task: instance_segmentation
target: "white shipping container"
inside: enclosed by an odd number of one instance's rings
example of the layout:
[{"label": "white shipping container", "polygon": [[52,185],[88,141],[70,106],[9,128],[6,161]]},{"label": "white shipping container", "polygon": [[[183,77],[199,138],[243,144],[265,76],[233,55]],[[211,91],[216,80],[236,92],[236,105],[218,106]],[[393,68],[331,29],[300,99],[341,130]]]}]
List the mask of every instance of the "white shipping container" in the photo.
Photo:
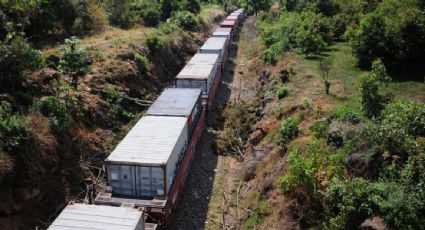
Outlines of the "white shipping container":
[{"label": "white shipping container", "polygon": [[226,49],[227,48],[228,38],[216,37],[212,37],[208,39],[200,49],[200,53],[212,53],[219,54],[220,62],[223,60]]},{"label": "white shipping container", "polygon": [[143,116],[137,123],[106,160],[108,175],[108,183],[113,189],[113,194],[120,196],[137,197],[147,197],[166,196],[170,190],[186,150],[189,140],[187,118],[183,117],[151,116]]},{"label": "white shipping container", "polygon": [[118,229],[121,230],[144,230],[144,219],[143,212],[132,208],[117,207],[80,204],[74,203],[76,204],[69,204],[54,221],[48,229],[49,230],[61,230],[84,229],[91,229],[114,230]]},{"label": "white shipping container", "polygon": [[194,88],[201,89],[204,96],[208,95],[214,82],[216,74],[219,69],[217,65],[195,64],[187,64],[180,73],[176,76],[176,88]]}]

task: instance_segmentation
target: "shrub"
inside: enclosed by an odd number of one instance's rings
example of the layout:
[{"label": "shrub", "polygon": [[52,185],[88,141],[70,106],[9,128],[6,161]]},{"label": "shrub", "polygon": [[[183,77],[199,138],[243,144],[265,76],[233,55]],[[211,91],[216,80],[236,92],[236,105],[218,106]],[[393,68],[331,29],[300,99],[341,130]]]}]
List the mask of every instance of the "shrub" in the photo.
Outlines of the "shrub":
[{"label": "shrub", "polygon": [[425,104],[417,103],[407,100],[398,100],[390,104],[382,111],[380,126],[380,138],[384,146],[392,153],[409,152],[409,153],[416,152],[417,145],[415,139],[421,136],[425,136]]},{"label": "shrub", "polygon": [[131,20],[130,1],[128,0],[107,0],[107,12],[109,13],[108,17],[111,25],[118,26],[122,28],[129,28],[131,25]]},{"label": "shrub", "polygon": [[360,116],[356,113],[354,112],[350,106],[346,105],[341,107],[335,112],[336,119],[340,121],[349,121],[354,124],[356,124],[360,122]]},{"label": "shrub", "polygon": [[270,64],[275,64],[277,60],[279,57],[280,56],[284,54],[284,48],[286,45],[284,40],[282,40],[272,45],[267,49],[265,51],[263,55],[263,59],[265,63]]},{"label": "shrub", "polygon": [[378,117],[381,111],[385,106],[385,105],[389,100],[389,98],[379,93],[379,88],[387,84],[390,79],[386,73],[386,68],[380,60],[378,60],[373,63],[372,70],[367,74],[362,75],[360,79],[360,99],[362,106],[362,108],[365,114],[370,117]]},{"label": "shrub", "polygon": [[59,132],[63,131],[67,128],[69,127],[72,118],[69,112],[66,104],[65,101],[60,98],[56,96],[50,96],[40,102],[39,107],[40,112],[45,116],[49,117],[50,126],[54,131]]},{"label": "shrub", "polygon": [[161,11],[160,9],[161,7],[159,3],[154,1],[139,1],[131,4],[131,13],[134,18],[133,20],[137,20],[135,19],[140,18],[142,19],[145,26],[156,26],[160,23],[161,17]]},{"label": "shrub", "polygon": [[31,70],[42,67],[44,65],[44,61],[42,57],[41,52],[31,47],[27,40],[21,36],[11,36],[11,37],[0,42],[0,89],[13,93],[18,89],[22,87],[22,84],[24,80],[24,70]]},{"label": "shrub", "polygon": [[280,133],[281,137],[284,142],[287,142],[293,139],[298,136],[299,132],[298,125],[299,125],[297,121],[294,119],[290,117],[283,120],[280,129]]},{"label": "shrub", "polygon": [[181,11],[177,12],[172,16],[171,21],[177,25],[178,26],[186,30],[192,31],[196,31],[199,30],[200,26],[200,24],[198,21],[197,17],[192,13],[188,11]]},{"label": "shrub", "polygon": [[80,42],[75,36],[65,40],[66,46],[63,50],[64,53],[59,63],[59,70],[63,73],[68,75],[72,77],[73,81],[73,86],[78,86],[78,78],[88,73],[90,69],[90,65],[88,61],[89,56],[85,48],[82,48],[79,46]]},{"label": "shrub", "polygon": [[286,193],[291,192],[296,192],[296,189],[302,189],[310,192],[314,190],[316,186],[317,182],[315,176],[315,172],[316,170],[313,165],[311,161],[301,156],[301,152],[298,149],[294,149],[289,152],[288,157],[288,168],[285,173],[280,179],[280,186],[282,190]]},{"label": "shrub", "polygon": [[287,86],[282,86],[278,88],[276,92],[277,97],[280,99],[281,99],[287,96],[289,92],[289,90]]},{"label": "shrub", "polygon": [[24,144],[26,140],[28,140],[31,136],[30,132],[27,130],[27,126],[20,116],[13,114],[13,113],[9,104],[2,102],[0,104],[0,153],[5,152],[9,154],[16,154],[15,151],[20,151]]},{"label": "shrub", "polygon": [[314,136],[318,138],[327,138],[329,131],[329,124],[327,120],[318,120],[310,128],[313,133]]},{"label": "shrub", "polygon": [[157,33],[154,32],[148,35],[147,35],[144,41],[144,43],[148,49],[151,54],[154,54],[155,52],[163,47],[163,42],[160,37],[161,35]]},{"label": "shrub", "polygon": [[108,86],[105,90],[104,100],[105,100],[107,107],[107,115],[108,119],[111,123],[113,125],[117,124],[121,119],[128,120],[134,117],[135,116],[131,113],[125,110],[122,106],[123,95],[119,92],[118,92],[114,86]]},{"label": "shrub", "polygon": [[146,57],[142,56],[139,54],[135,54],[135,62],[140,73],[145,74],[149,71],[149,61]]},{"label": "shrub", "polygon": [[343,180],[333,179],[329,184],[327,189],[324,194],[324,198],[330,220],[325,224],[328,229],[357,229],[360,224],[372,214],[374,209],[374,201],[375,197],[369,184],[366,180],[359,178],[352,178],[354,179]]}]

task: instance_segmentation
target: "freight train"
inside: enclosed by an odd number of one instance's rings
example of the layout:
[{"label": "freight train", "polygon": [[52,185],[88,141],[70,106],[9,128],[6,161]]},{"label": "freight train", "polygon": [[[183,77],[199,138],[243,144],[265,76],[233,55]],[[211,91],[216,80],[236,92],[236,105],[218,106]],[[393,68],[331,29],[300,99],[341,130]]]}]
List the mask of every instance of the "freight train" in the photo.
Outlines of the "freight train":
[{"label": "freight train", "polygon": [[99,192],[94,200],[94,204],[87,204],[69,203],[50,226],[48,230],[71,229],[103,229],[138,230],[164,228],[171,223],[177,204],[182,192],[195,152],[196,146],[204,128],[206,114],[213,102],[227,62],[232,42],[237,31],[246,15],[243,8],[235,11],[224,20],[221,25],[205,43],[175,78],[175,88],[166,88],[153,104],[108,157],[105,161],[107,184],[103,191]]}]

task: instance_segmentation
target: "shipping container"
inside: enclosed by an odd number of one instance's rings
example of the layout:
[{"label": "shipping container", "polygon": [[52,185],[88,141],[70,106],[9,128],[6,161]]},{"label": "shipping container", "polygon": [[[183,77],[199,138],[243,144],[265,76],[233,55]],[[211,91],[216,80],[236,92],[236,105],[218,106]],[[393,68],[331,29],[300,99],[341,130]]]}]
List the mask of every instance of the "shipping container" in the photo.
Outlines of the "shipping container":
[{"label": "shipping container", "polygon": [[232,13],[229,15],[229,17],[232,16],[237,18],[239,22],[242,20],[243,20],[243,13],[241,12],[236,11]]},{"label": "shipping container", "polygon": [[215,79],[217,71],[219,71],[218,66],[213,65],[199,64],[187,64],[180,73],[176,76],[176,88],[193,88],[202,90],[203,98],[207,98],[209,94]]},{"label": "shipping container", "polygon": [[223,72],[226,64],[227,63],[229,48],[229,42],[228,38],[216,37],[210,37],[204,44],[200,49],[200,53],[212,53],[219,54],[219,62],[221,67],[221,71]]},{"label": "shipping container", "polygon": [[232,29],[232,33],[235,34],[237,29],[237,24],[235,20],[223,20],[223,22],[219,25],[223,28],[230,28]]},{"label": "shipping container", "polygon": [[111,187],[114,195],[136,198],[143,198],[166,197],[172,185],[181,162],[184,157],[187,146],[189,141],[187,119],[183,117],[149,116],[143,116],[136,124],[119,144],[106,160],[108,183]]},{"label": "shipping container", "polygon": [[193,132],[202,113],[203,108],[202,104],[201,93],[201,89],[191,89],[173,88],[169,88],[164,90],[154,103],[148,110],[145,115],[154,116],[168,116],[183,117],[187,118],[189,128],[189,132],[188,136],[191,137]]},{"label": "shipping container", "polygon": [[215,32],[214,32],[212,36],[215,37],[223,37],[228,39],[228,41],[233,41],[232,30],[231,28],[217,28]]},{"label": "shipping container", "polygon": [[86,229],[91,229],[114,230],[118,229],[123,230],[145,230],[144,216],[142,211],[132,208],[120,207],[104,206],[81,204],[76,203],[67,205],[67,206],[55,220],[47,230]]}]

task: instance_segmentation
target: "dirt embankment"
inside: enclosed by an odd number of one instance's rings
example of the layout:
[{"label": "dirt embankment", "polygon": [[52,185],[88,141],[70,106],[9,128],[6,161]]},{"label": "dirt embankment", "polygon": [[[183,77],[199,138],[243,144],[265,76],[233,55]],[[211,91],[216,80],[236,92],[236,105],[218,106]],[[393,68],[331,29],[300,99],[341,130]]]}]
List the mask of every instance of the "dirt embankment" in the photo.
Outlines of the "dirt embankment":
[{"label": "dirt embankment", "polygon": [[[85,114],[72,114],[69,128],[61,132],[56,132],[49,127],[51,120],[40,113],[37,108],[39,101],[46,97],[55,95],[55,81],[63,77],[56,68],[58,59],[54,56],[50,56],[49,68],[43,69],[31,74],[27,83],[27,87],[35,92],[33,107],[24,107],[18,104],[12,104],[16,108],[23,108],[25,119],[33,136],[28,142],[23,151],[15,154],[13,158],[14,168],[6,173],[0,170],[0,196],[2,200],[0,204],[0,229],[32,229],[37,226],[42,229],[46,228],[49,224],[67,203],[74,200],[83,201],[86,195],[87,185],[96,182],[101,182],[103,178],[102,169],[102,162],[146,108],[138,105],[126,98],[136,98],[152,102],[164,88],[171,85],[173,77],[179,72],[189,58],[195,54],[199,46],[194,40],[201,41],[208,35],[201,33],[188,36],[175,36],[171,42],[167,43],[160,50],[150,55],[140,43],[129,42],[124,39],[120,43],[107,45],[102,40],[98,48],[93,41],[88,49],[94,57],[91,72],[80,79],[77,91],[78,108],[84,108]],[[110,106],[105,98],[105,91],[109,86],[114,86],[116,90],[124,95],[122,106],[127,111],[136,115],[133,119],[126,119],[110,120]],[[150,58],[150,71],[145,74],[140,74],[134,61],[135,52]],[[139,35],[144,37],[144,32]]]}]

